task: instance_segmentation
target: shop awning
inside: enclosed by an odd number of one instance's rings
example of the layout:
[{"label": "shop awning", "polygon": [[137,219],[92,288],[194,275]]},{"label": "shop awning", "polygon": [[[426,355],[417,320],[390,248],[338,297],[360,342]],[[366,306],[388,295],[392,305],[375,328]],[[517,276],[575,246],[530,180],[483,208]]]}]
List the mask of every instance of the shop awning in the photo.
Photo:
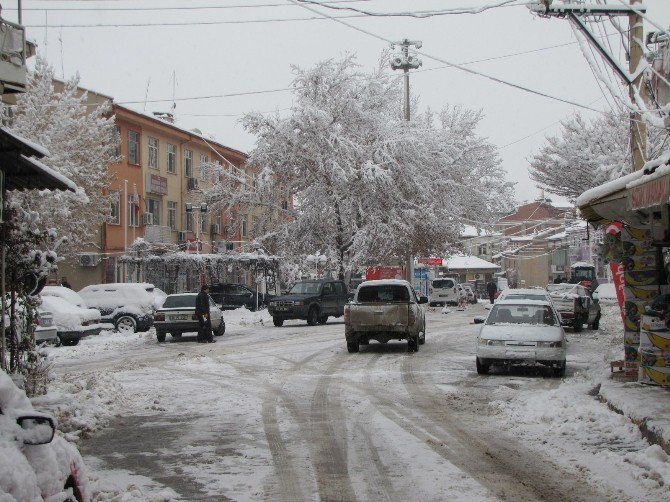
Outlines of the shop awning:
[{"label": "shop awning", "polygon": [[650,209],[668,203],[670,199],[670,165],[666,165],[665,156],[647,164],[644,169],[637,171],[584,192],[577,198],[576,203],[583,218],[596,225],[607,224],[612,221],[618,221],[626,223],[634,227],[642,228],[648,225]]},{"label": "shop awning", "polygon": [[36,159],[50,155],[48,150],[34,143],[8,131],[0,127],[0,168],[4,173],[5,190],[49,189],[56,190],[68,190],[75,191],[78,187],[66,177]]}]

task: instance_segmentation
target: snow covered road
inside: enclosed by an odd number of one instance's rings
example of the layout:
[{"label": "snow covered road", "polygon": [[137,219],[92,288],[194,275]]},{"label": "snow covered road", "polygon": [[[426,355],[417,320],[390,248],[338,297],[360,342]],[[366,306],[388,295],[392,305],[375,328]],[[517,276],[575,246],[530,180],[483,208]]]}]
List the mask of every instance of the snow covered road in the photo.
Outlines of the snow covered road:
[{"label": "snow covered road", "polygon": [[566,380],[551,378],[548,372],[521,369],[479,377],[474,366],[474,346],[478,325],[470,324],[474,316],[485,312],[482,305],[446,314],[429,308],[426,344],[416,353],[408,353],[406,343],[371,344],[356,354],[347,353],[342,322],[336,318],[324,326],[309,327],[300,321],[288,322],[281,328],[273,327],[267,313],[226,312],[227,332],[216,344],[197,344],[190,338],[158,345],[149,333],[126,338],[111,333],[83,342],[73,351],[53,350],[61,392],[79,395],[81,422],[91,410],[107,409],[88,427],[94,432],[79,445],[93,471],[99,500],[112,500],[114,494],[125,491],[123,500],[521,500],[661,500],[666,494],[667,459],[657,459],[635,427],[590,396],[592,380],[586,377],[594,364],[602,363],[602,335],[590,331],[570,336]]}]

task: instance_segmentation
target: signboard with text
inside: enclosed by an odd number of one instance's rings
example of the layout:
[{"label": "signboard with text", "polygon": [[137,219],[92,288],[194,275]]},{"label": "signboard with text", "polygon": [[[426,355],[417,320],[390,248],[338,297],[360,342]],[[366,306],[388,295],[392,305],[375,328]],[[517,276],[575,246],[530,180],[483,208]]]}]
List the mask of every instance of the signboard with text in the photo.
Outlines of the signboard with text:
[{"label": "signboard with text", "polygon": [[667,201],[670,194],[670,175],[666,175],[654,179],[643,184],[633,187],[629,190],[628,199],[629,206],[631,210],[643,209],[663,204]]},{"label": "signboard with text", "polygon": [[146,185],[148,192],[153,194],[160,195],[166,195],[168,192],[168,182],[167,178],[155,174],[147,173]]}]

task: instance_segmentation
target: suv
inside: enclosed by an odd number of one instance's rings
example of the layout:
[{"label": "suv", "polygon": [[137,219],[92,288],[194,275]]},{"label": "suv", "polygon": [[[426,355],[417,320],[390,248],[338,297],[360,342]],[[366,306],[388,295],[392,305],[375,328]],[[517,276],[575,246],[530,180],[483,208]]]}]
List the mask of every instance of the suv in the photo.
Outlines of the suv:
[{"label": "suv", "polygon": [[101,323],[113,323],[118,332],[127,332],[149,331],[153,323],[152,315],[167,295],[152,284],[146,283],[110,283],[108,284],[92,285],[84,287],[79,293],[89,307],[99,310],[101,314]]},{"label": "suv", "polygon": [[274,325],[278,327],[283,325],[284,320],[291,319],[305,319],[309,325],[325,324],[329,316],[340,317],[344,315],[344,306],[349,300],[350,296],[344,282],[339,280],[307,280],[298,282],[285,294],[273,298],[268,305],[268,310],[273,319]]},{"label": "suv", "polygon": [[265,298],[263,294],[254,292],[246,286],[241,284],[227,283],[215,283],[210,286],[210,295],[214,301],[225,310],[235,309],[243,306],[253,312],[264,305]]}]

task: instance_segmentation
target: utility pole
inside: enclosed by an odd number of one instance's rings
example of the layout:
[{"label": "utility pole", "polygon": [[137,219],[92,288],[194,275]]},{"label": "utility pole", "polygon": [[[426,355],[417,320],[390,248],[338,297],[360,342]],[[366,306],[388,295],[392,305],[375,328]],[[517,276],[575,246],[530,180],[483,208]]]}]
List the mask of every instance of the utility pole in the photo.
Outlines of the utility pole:
[{"label": "utility pole", "polygon": [[[565,4],[554,4],[552,0],[539,0],[538,3],[529,6],[530,10],[542,17],[549,17],[568,18],[580,32],[584,34],[589,42],[599,53],[629,88],[629,95],[632,105],[639,109],[638,103],[645,103],[646,91],[644,84],[643,71],[646,65],[641,66],[644,56],[644,36],[642,15],[647,11],[640,0],[630,0],[630,7],[623,6],[617,7],[600,4],[575,3]],[[588,17],[602,17],[627,16],[629,23],[629,67],[627,72],[622,68],[613,56],[590,31],[582,19]],[[640,113],[636,111],[630,113],[630,140],[633,171],[641,170],[646,160],[646,143],[647,130]]]},{"label": "utility pole", "polygon": [[[404,38],[402,41],[391,43],[391,48],[395,49],[396,45],[400,47],[400,53],[394,55],[391,60],[391,68],[394,70],[402,69],[404,73],[404,119],[410,122],[410,103],[409,80],[409,70],[419,68],[423,63],[417,56],[409,54],[409,47],[414,46],[417,50],[422,47],[421,41],[412,41]],[[407,257],[406,272],[406,280],[413,285],[413,258],[410,253]]]}]

